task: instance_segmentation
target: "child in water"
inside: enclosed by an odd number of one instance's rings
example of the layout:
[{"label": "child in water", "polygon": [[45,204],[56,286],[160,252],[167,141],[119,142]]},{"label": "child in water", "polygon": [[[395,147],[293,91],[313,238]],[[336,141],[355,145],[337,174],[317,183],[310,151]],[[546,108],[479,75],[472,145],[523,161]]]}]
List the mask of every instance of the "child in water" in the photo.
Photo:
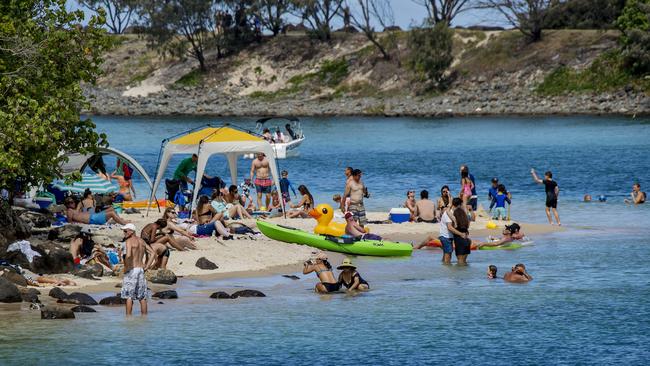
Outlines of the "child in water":
[{"label": "child in water", "polygon": [[488,267],[487,274],[487,278],[490,279],[496,279],[497,277],[497,267],[494,265],[489,265]]},{"label": "child in water", "polygon": [[506,220],[507,218],[505,205],[506,203],[511,204],[511,201],[504,185],[499,183],[497,190],[497,194],[493,198],[493,202],[496,206],[494,214],[492,218],[495,220]]}]

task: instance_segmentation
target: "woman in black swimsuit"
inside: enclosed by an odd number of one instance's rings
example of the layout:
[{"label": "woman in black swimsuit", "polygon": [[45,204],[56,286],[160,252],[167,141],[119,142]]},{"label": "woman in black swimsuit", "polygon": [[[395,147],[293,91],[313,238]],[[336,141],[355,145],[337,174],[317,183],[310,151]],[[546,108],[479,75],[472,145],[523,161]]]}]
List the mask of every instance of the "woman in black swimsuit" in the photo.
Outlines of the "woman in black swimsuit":
[{"label": "woman in black swimsuit", "polygon": [[339,284],[346,287],[348,291],[365,291],[369,290],[369,285],[360,275],[356,270],[356,266],[354,266],[349,258],[346,258],[342,263],[337,269],[343,271],[339,274],[338,281]]},{"label": "woman in black swimsuit", "polygon": [[303,269],[303,274],[307,274],[315,272],[321,282],[316,284],[315,289],[316,293],[324,294],[338,291],[341,287],[340,283],[336,281],[332,271],[332,267],[328,261],[327,255],[321,251],[316,257],[305,262]]}]

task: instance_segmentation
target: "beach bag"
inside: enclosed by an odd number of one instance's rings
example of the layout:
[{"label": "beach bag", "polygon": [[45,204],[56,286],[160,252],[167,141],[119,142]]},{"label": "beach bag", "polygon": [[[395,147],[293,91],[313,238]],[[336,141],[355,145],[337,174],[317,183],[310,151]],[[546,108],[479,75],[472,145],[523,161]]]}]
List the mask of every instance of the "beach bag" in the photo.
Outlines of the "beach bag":
[{"label": "beach bag", "polygon": [[178,206],[183,207],[187,204],[187,201],[185,196],[182,191],[178,190],[175,195],[174,198],[173,202]]},{"label": "beach bag", "polygon": [[167,199],[175,202],[175,198],[177,193],[180,189],[180,181],[178,180],[174,180],[166,179],[165,182],[166,189],[167,195]]}]

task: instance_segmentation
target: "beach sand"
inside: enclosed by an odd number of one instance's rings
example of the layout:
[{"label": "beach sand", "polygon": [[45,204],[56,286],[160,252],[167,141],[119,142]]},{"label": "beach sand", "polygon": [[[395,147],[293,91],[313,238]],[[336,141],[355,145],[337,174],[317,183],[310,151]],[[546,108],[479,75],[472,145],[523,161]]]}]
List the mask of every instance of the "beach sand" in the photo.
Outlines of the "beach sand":
[{"label": "beach sand", "polygon": [[[260,234],[255,236],[239,235],[233,240],[219,240],[214,237],[196,239],[197,250],[183,251],[172,251],[167,267],[180,277],[196,277],[217,278],[263,276],[274,274],[293,273],[300,271],[303,262],[318,250],[307,246],[279,242],[268,238]],[[439,224],[421,223],[404,223],[400,224],[369,224],[370,231],[392,241],[398,241],[418,244],[430,234],[438,236]],[[103,277],[97,281],[67,275],[55,275],[61,278],[70,278],[79,285],[63,287],[67,291],[105,292],[119,290],[114,286],[122,281],[120,277]],[[497,222],[497,229],[489,230],[485,228],[489,219],[479,216],[469,229],[472,239],[484,241],[489,236],[499,236],[504,225],[511,222]],[[314,219],[295,219],[273,218],[267,221],[300,229],[311,232],[316,224]],[[531,237],[562,230],[560,227],[543,224],[531,224],[519,222],[524,232]],[[134,223],[139,231],[148,223],[155,221],[160,215],[153,211],[147,218],[142,214],[123,214],[124,218]],[[114,241],[121,237],[122,233],[116,224],[95,232],[100,235],[106,235]],[[219,268],[214,270],[204,270],[196,267],[196,261],[202,256],[217,264]],[[388,219],[388,214],[384,212],[368,212],[367,216],[370,221],[381,221]],[[334,266],[343,259],[343,254],[330,253],[331,261]],[[255,227],[255,220],[243,220],[242,222],[250,227]],[[42,287],[42,292],[47,293],[51,287]],[[153,290],[160,286],[152,285]],[[343,222],[340,217],[336,221]]]}]

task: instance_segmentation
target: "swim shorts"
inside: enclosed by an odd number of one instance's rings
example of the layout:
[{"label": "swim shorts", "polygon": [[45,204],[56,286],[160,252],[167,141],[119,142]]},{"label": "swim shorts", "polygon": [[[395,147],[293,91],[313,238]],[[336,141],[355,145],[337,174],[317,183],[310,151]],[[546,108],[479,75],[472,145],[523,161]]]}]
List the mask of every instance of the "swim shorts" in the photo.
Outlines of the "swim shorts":
[{"label": "swim shorts", "polygon": [[162,256],[167,257],[169,258],[170,256],[170,251],[168,247],[163,253]]},{"label": "swim shorts", "polygon": [[208,224],[198,225],[196,228],[196,234],[200,236],[212,236],[215,230],[215,226],[214,223],[212,223]]},{"label": "swim shorts", "polygon": [[341,286],[340,283],[322,283],[322,284],[326,289],[329,292],[335,292],[339,290]]},{"label": "swim shorts", "polygon": [[557,198],[547,198],[546,201],[546,207],[549,208],[557,208]]},{"label": "swim shorts", "polygon": [[469,205],[471,206],[473,211],[477,211],[478,201],[477,197],[476,196],[472,196],[469,201]]},{"label": "swim shorts", "polygon": [[368,221],[366,215],[365,207],[364,207],[363,203],[360,203],[356,204],[350,204],[348,210],[352,213],[354,220],[358,222],[359,224],[363,226],[367,225]]},{"label": "swim shorts", "polygon": [[443,253],[447,254],[451,254],[453,251],[453,238],[448,238],[441,236],[439,237],[442,247]]},{"label": "swim shorts", "polygon": [[123,283],[121,291],[121,298],[126,299],[139,300],[143,300],[148,297],[147,284],[143,268],[137,267],[127,272],[124,276]]},{"label": "swim shorts", "polygon": [[495,207],[495,212],[492,218],[495,219],[506,219],[506,208],[504,207],[497,207],[496,209]]},{"label": "swim shorts", "polygon": [[382,239],[382,237],[378,235],[370,233],[366,233],[368,234],[364,234],[362,237],[363,240],[368,240],[381,241]]},{"label": "swim shorts", "polygon": [[254,184],[255,182],[256,191],[259,193],[269,194],[272,192],[272,188],[273,182],[271,179],[267,178],[256,178]]},{"label": "swim shorts", "polygon": [[102,225],[106,224],[107,220],[105,211],[100,211],[102,212],[95,213],[90,215],[89,220],[89,224],[98,225]]},{"label": "swim shorts", "polygon": [[471,240],[455,235],[454,234],[454,238],[455,250],[456,256],[463,255],[469,255],[471,252]]}]

